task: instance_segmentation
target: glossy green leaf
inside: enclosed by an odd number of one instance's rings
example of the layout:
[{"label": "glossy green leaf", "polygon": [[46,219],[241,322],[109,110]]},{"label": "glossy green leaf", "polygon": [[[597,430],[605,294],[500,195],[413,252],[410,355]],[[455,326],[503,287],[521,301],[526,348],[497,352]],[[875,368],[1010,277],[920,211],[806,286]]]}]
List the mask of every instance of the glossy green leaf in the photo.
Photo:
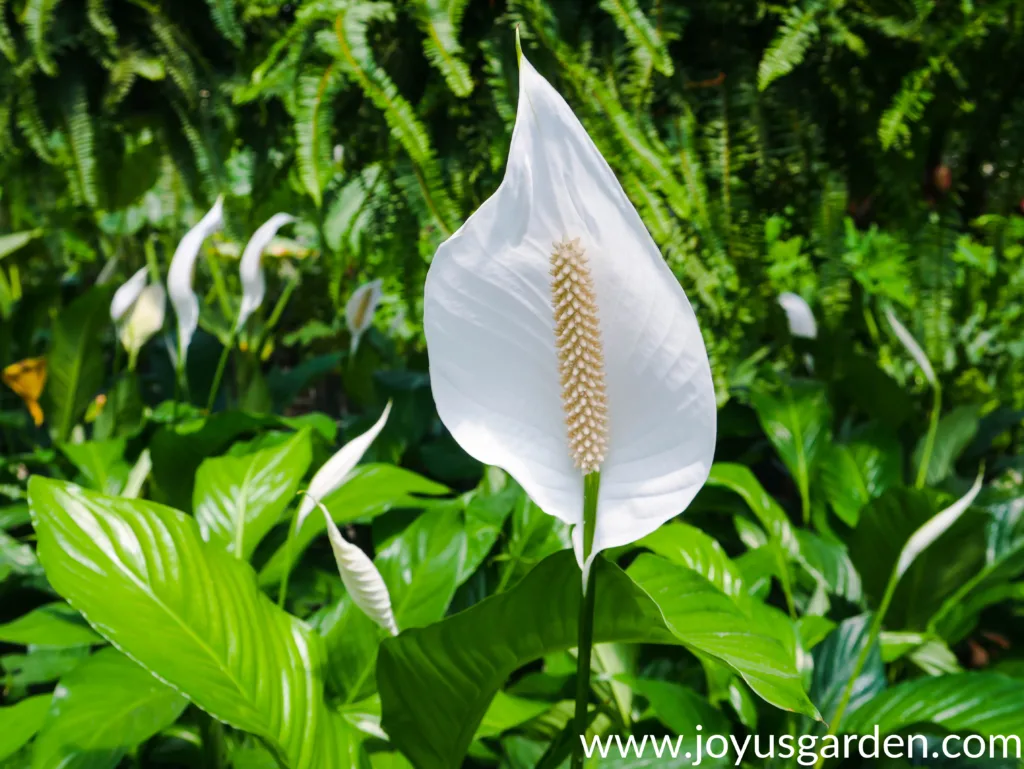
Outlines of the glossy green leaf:
[{"label": "glossy green leaf", "polygon": [[[846,687],[856,668],[858,660],[867,644],[871,621],[871,614],[864,614],[845,620],[828,635],[813,651],[814,667],[811,696],[826,722],[830,723],[836,712]],[[879,645],[876,641],[869,653],[854,686],[845,717],[847,721],[861,706],[870,701],[886,687],[885,671]]]},{"label": "glossy green leaf", "polygon": [[859,709],[844,722],[843,731],[853,733],[872,731],[877,723],[882,734],[892,733],[916,724],[934,723],[952,732],[973,732],[988,736],[993,735],[1016,736],[1024,741],[1024,700],[1021,696],[1021,681],[994,673],[975,672],[917,679],[900,684],[879,695]]},{"label": "glossy green leaf", "polygon": [[237,557],[248,560],[258,544],[282,517],[285,511],[295,501],[296,493],[312,459],[312,450],[309,432],[304,429],[282,444],[242,457],[220,457],[205,460],[197,471],[192,508],[204,539],[218,544]]},{"label": "glossy green leaf", "polygon": [[696,727],[700,725],[707,734],[719,734],[728,735],[731,731],[727,718],[712,706],[706,698],[690,688],[670,681],[647,679],[633,679],[628,682],[636,694],[645,698],[657,718],[671,731],[678,735],[688,736],[694,744],[698,733]]},{"label": "glossy green leaf", "polygon": [[154,674],[189,696],[193,702],[222,721],[261,737],[290,769],[341,766],[339,746],[345,737],[324,705],[320,672],[324,654],[319,639],[306,625],[277,608],[258,589],[250,567],[216,546],[204,542],[193,519],[177,511],[150,502],[107,497],[35,475],[28,486],[40,557],[52,586],[83,614],[97,630]]},{"label": "glossy green leaf", "polygon": [[34,645],[62,648],[99,644],[104,642],[88,625],[79,613],[63,602],[55,602],[38,608],[9,623],[0,626],[0,641],[13,644]]},{"label": "glossy green leaf", "polygon": [[[546,559],[513,588],[432,626],[403,633],[382,643],[377,672],[383,711],[382,725],[395,743],[417,767],[458,767],[493,696],[513,670],[543,655],[575,646],[579,600],[579,575],[573,554],[564,551]],[[595,642],[644,642],[682,644],[733,665],[754,688],[780,705],[815,713],[801,688],[787,650],[774,638],[758,633],[747,615],[699,574],[652,555],[642,555],[632,567],[629,576],[600,558],[596,564]],[[421,707],[428,698],[432,707]]]},{"label": "glossy green leaf", "polygon": [[13,755],[31,740],[42,726],[47,714],[52,697],[49,693],[26,698],[12,705],[0,708],[0,762]]},{"label": "glossy green leaf", "polygon": [[697,528],[681,522],[670,522],[636,543],[675,563],[686,567],[702,575],[720,590],[729,595],[737,595],[743,592],[742,578],[739,570],[718,542]]},{"label": "glossy green leaf", "polygon": [[97,287],[83,295],[62,310],[54,322],[52,343],[47,355],[47,381],[45,393],[48,401],[47,417],[59,442],[66,442],[73,427],[81,417],[101,386],[104,373],[104,361],[100,337],[109,324],[109,291]]},{"label": "glossy green leaf", "polygon": [[476,732],[475,738],[493,737],[514,728],[540,715],[550,709],[551,703],[521,698],[498,691],[487,710]]},{"label": "glossy green leaf", "polygon": [[500,586],[498,592],[516,583],[538,563],[554,553],[571,547],[571,530],[569,526],[553,516],[546,514],[524,494],[517,502],[511,516],[511,533],[502,558]]},{"label": "glossy green leaf", "polygon": [[849,444],[832,444],[823,451],[819,466],[818,484],[836,514],[849,526],[856,526],[861,509],[872,499],[876,498],[888,489],[900,484],[902,479],[902,451],[895,437],[879,428],[872,428]]},{"label": "glossy green leaf", "polygon": [[0,260],[20,249],[36,238],[43,234],[43,229],[35,229],[5,234],[0,237]]},{"label": "glossy green leaf", "polygon": [[[357,467],[341,487],[323,500],[333,519],[339,526],[355,521],[366,521],[395,508],[418,508],[424,506],[424,498],[446,494],[450,489],[413,472],[390,465],[368,464]],[[326,534],[326,524],[321,515],[309,515],[295,534],[292,551],[294,560],[298,560],[300,556],[316,537]],[[260,572],[260,585],[275,585],[279,579],[288,560],[288,548],[283,544],[271,557]]]},{"label": "glossy green leaf", "polygon": [[862,597],[862,588],[861,579],[845,548],[841,543],[827,540],[809,531],[800,529],[795,532],[800,545],[800,563],[829,594],[841,596],[854,603],[859,602]]},{"label": "glossy green leaf", "polygon": [[0,657],[0,666],[5,671],[6,686],[10,696],[21,696],[28,692],[30,687],[54,681],[72,670],[88,657],[91,648],[85,646],[63,648],[31,647],[25,654],[13,654]]},{"label": "glossy green leaf", "polygon": [[176,721],[188,704],[188,700],[117,650],[108,647],[94,655],[63,678],[55,691],[47,718],[34,742],[32,769],[107,769],[115,766],[128,751]]},{"label": "glossy green leaf", "polygon": [[130,468],[124,457],[126,442],[124,438],[101,441],[88,441],[76,444],[72,443],[64,444],[60,447],[62,451],[80,472],[85,483],[91,488],[106,494],[115,495],[120,493],[128,477]]},{"label": "glossy green leaf", "polygon": [[[975,405],[963,405],[940,418],[926,476],[926,483],[932,486],[937,485],[947,478],[952,471],[957,460],[974,438],[978,430],[981,420],[979,407]],[[913,456],[913,467],[919,467],[926,440],[924,435],[916,446]]]},{"label": "glossy green leaf", "polygon": [[798,487],[806,514],[809,509],[810,483],[813,466],[830,438],[831,411],[825,387],[821,382],[797,380],[788,385],[784,385],[777,394],[759,391],[752,394],[751,401],[764,431],[789,470]]},{"label": "glossy green leaf", "polygon": [[[909,630],[923,630],[940,606],[983,568],[985,556],[985,535],[982,515],[969,510],[927,547],[917,552],[899,582],[886,618],[888,627]],[[890,490],[864,508],[860,523],[848,540],[850,557],[861,577],[865,594],[873,608],[879,605],[890,577],[914,534],[935,517],[940,502],[929,492],[899,488]]]}]

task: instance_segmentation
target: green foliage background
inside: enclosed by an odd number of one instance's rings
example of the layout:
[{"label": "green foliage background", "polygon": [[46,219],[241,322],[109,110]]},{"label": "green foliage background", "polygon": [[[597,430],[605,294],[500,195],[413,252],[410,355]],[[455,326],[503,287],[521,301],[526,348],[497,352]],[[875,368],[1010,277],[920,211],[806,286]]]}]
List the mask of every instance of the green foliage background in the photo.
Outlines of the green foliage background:
[{"label": "green foliage background", "polygon": [[[564,525],[539,510],[507,475],[469,459],[442,428],[431,400],[420,321],[424,275],[434,251],[495,189],[502,179],[518,94],[514,28],[533,64],[567,99],[612,166],[695,307],[711,359],[720,409],[716,465],[687,515],[599,562],[592,730],[599,734],[691,734],[698,723],[723,735],[928,731],[1024,736],[1021,698],[1024,576],[1024,310],[1024,7],[1017,0],[706,0],[401,0],[0,0],[0,366],[46,354],[45,424],[36,427],[11,389],[0,389],[0,767],[346,767],[560,767],[568,751],[579,578]],[[128,372],[108,315],[111,287],[144,266],[163,277],[177,242],[221,194],[226,198],[226,230],[206,242],[196,275],[202,313],[183,392],[176,387],[168,334],[154,338]],[[374,561],[389,589],[401,635],[387,639],[346,595],[317,515],[289,535],[294,494],[335,450],[374,422],[387,401],[395,403],[388,424],[348,482],[324,500],[330,516]],[[237,256],[254,228],[281,210],[299,220],[267,253],[267,304],[236,340]],[[386,300],[356,351],[343,316],[352,291],[380,278]],[[817,340],[792,338],[777,297],[787,290],[805,297],[819,322]],[[939,374],[934,388],[893,333],[887,309],[905,323]],[[232,351],[224,389],[208,393],[220,348]]]}]

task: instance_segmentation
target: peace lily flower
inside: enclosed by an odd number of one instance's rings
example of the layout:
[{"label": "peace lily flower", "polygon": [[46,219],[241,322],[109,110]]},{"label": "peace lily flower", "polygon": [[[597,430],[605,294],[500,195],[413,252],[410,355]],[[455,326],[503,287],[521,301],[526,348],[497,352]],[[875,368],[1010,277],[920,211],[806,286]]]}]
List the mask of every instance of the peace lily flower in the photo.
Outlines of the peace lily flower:
[{"label": "peace lily flower", "polygon": [[39,402],[47,377],[47,363],[44,357],[26,359],[6,366],[2,373],[2,381],[23,400],[36,426],[40,426],[44,420],[44,413]]},{"label": "peace lily flower", "polygon": [[382,297],[382,281],[378,279],[361,286],[350,296],[345,309],[346,321],[351,337],[351,350],[353,354],[356,352],[361,336],[368,330],[372,323],[374,315]]},{"label": "peace lily flower", "polygon": [[260,307],[265,297],[266,283],[261,261],[263,253],[280,228],[295,221],[295,217],[285,213],[277,213],[256,230],[245,248],[240,261],[240,275],[243,291],[243,295],[239,314],[235,327],[236,331],[240,329],[255,310]]},{"label": "peace lily flower", "polygon": [[933,393],[933,404],[928,428],[915,482],[916,488],[923,488],[926,482],[932,454],[933,453],[941,410],[941,385],[929,360],[924,351],[910,332],[897,318],[891,307],[887,306],[884,312],[895,334],[919,366]]},{"label": "peace lily flower", "polygon": [[110,315],[113,322],[118,323],[136,302],[146,285],[148,277],[148,267],[143,267],[117,289],[113,297],[110,308]]},{"label": "peace lily flower", "polygon": [[[392,635],[396,635],[398,631],[392,610],[389,593],[381,575],[367,555],[360,548],[346,541],[322,501],[342,486],[385,425],[391,409],[389,401],[379,419],[371,428],[347,443],[324,464],[315,474],[301,504],[289,534],[287,548],[315,506],[322,512],[339,572],[346,589],[356,606]],[[291,564],[290,550],[282,580],[281,591],[282,601],[286,591],[288,574]]]},{"label": "peace lily flower", "polygon": [[211,209],[185,236],[180,242],[172,258],[168,278],[168,292],[178,320],[178,335],[177,366],[183,370],[192,336],[198,326],[199,314],[199,301],[193,290],[193,285],[195,266],[203,241],[211,234],[223,226],[223,196],[220,196]]},{"label": "peace lily flower", "polygon": [[[685,509],[706,480],[712,463],[716,431],[716,404],[707,354],[693,309],[618,181],[568,105],[522,56],[518,110],[504,180],[496,191],[437,252],[428,271],[424,300],[424,323],[433,393],[440,417],[460,445],[481,462],[507,470],[544,511],[574,526],[572,543],[586,583],[591,560],[599,551],[637,541]],[[591,500],[598,485],[596,513],[584,515],[584,496]],[[593,527],[592,547],[586,548],[584,522]]]},{"label": "peace lily flower", "polygon": [[778,296],[778,302],[786,314],[791,336],[800,338],[817,339],[817,326],[815,318],[809,305],[800,295],[790,292],[784,292]]},{"label": "peace lily flower", "polygon": [[166,308],[166,293],[161,283],[157,282],[148,285],[143,289],[132,306],[126,320],[120,325],[119,338],[129,355],[129,368],[134,369],[139,351],[151,338],[163,328]]}]

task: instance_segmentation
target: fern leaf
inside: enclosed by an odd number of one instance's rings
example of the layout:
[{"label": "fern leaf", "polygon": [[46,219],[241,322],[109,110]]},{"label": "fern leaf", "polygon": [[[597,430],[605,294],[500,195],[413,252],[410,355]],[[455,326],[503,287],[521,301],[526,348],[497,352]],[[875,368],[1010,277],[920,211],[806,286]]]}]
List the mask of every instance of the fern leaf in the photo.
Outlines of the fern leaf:
[{"label": "fern leaf", "polygon": [[56,75],[56,64],[52,57],[47,37],[54,18],[55,12],[61,0],[28,0],[24,12],[24,21],[28,36],[41,69],[48,75]]},{"label": "fern leaf", "polygon": [[904,79],[900,89],[889,108],[885,110],[879,122],[878,136],[884,150],[903,147],[911,138],[910,124],[921,119],[927,106],[935,95],[929,88],[934,72],[931,66],[910,73]]},{"label": "fern leaf", "polygon": [[818,16],[820,9],[820,2],[812,1],[801,7],[797,6],[789,10],[784,18],[780,29],[766,51],[760,63],[758,71],[758,88],[763,91],[774,81],[790,72],[801,63],[818,30]]},{"label": "fern leaf", "polygon": [[359,85],[368,98],[382,112],[391,131],[413,162],[413,172],[427,208],[435,224],[446,236],[454,231],[454,224],[459,217],[455,208],[442,183],[440,169],[427,132],[407,100],[399,94],[396,84],[376,63],[366,37],[367,24],[377,20],[393,20],[392,8],[389,3],[366,2],[340,11],[330,31],[318,34],[317,38],[324,49],[335,56],[342,70]]},{"label": "fern leaf", "polygon": [[106,8],[105,0],[88,0],[87,15],[90,25],[112,46],[116,43],[118,35],[117,30]]},{"label": "fern leaf", "polygon": [[156,15],[151,15],[150,29],[156,39],[168,75],[178,88],[182,95],[190,106],[194,106],[196,95],[199,90],[194,67],[190,58],[178,41],[176,29],[164,19]]},{"label": "fern leaf", "polygon": [[206,0],[208,6],[215,25],[222,35],[237,48],[241,48],[244,43],[244,32],[238,21],[235,11],[235,0]]},{"label": "fern leaf", "polygon": [[96,179],[97,165],[93,123],[89,113],[88,99],[84,83],[80,78],[76,77],[68,82],[67,91],[60,101],[64,122],[66,138],[71,154],[71,162],[69,180],[78,200],[95,208],[98,204],[98,196]]},{"label": "fern leaf", "polygon": [[652,67],[666,77],[671,76],[675,70],[665,42],[657,29],[653,26],[639,6],[636,0],[600,0],[600,7],[611,15],[619,29],[623,32],[637,62],[643,70]]},{"label": "fern leaf", "polygon": [[466,0],[410,0],[411,11],[418,25],[425,36],[424,47],[428,60],[443,76],[450,90],[460,97],[466,97],[472,92],[474,85],[469,69],[461,57],[463,49],[458,39],[459,27]]},{"label": "fern leaf", "polygon": [[296,154],[301,181],[319,209],[322,205],[324,189],[333,171],[331,155],[331,126],[333,122],[331,103],[339,88],[340,82],[336,68],[333,64],[320,71],[300,76],[295,107]]},{"label": "fern leaf", "polygon": [[55,163],[55,158],[49,146],[50,132],[39,111],[36,99],[36,92],[30,80],[26,80],[17,92],[16,123],[22,135],[37,157],[47,163]]},{"label": "fern leaf", "polygon": [[12,63],[17,62],[17,48],[11,31],[7,23],[6,10],[7,0],[0,0],[0,52]]}]

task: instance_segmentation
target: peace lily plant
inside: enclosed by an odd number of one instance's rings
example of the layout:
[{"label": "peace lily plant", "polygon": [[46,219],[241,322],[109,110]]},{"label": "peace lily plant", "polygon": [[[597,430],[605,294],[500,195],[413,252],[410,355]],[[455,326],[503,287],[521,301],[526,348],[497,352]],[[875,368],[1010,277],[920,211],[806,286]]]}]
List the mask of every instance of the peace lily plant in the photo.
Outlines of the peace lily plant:
[{"label": "peace lily plant", "polygon": [[147,283],[149,268],[143,267],[117,289],[112,300],[110,311],[111,318],[117,326],[119,339],[129,356],[129,371],[135,370],[139,351],[149,340],[163,328],[166,308],[166,293],[161,283],[157,282]]},{"label": "peace lily plant", "polygon": [[[686,509],[707,478],[712,464],[716,433],[716,406],[708,358],[694,311],[618,180],[566,102],[519,51],[520,94],[505,176],[497,191],[438,250],[428,272],[424,297],[424,321],[432,389],[439,415],[458,443],[477,460],[506,469],[544,511],[571,525],[574,551],[582,573],[575,730],[585,732],[595,588],[591,566],[598,552],[637,541]],[[578,743],[573,765],[583,764]]]}]

